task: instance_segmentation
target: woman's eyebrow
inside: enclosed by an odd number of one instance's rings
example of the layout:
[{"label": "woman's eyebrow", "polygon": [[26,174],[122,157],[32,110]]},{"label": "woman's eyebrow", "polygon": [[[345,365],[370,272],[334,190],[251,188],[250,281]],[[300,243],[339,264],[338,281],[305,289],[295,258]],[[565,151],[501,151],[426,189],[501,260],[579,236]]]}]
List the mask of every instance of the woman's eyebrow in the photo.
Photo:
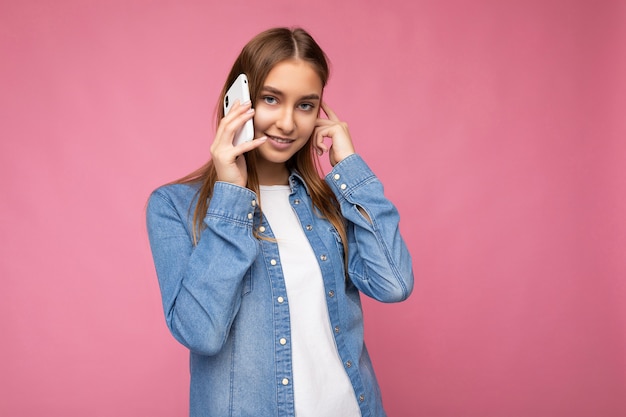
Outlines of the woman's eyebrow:
[{"label": "woman's eyebrow", "polygon": [[306,95],[302,97],[301,96],[301,100],[320,100],[320,96],[317,94],[308,94],[310,95]]},{"label": "woman's eyebrow", "polygon": [[[284,96],[283,92],[271,86],[264,86],[262,90],[262,91],[270,93],[274,95],[280,96]],[[318,94],[314,93],[310,94],[300,97],[299,101],[300,100],[320,100],[320,96]]]}]

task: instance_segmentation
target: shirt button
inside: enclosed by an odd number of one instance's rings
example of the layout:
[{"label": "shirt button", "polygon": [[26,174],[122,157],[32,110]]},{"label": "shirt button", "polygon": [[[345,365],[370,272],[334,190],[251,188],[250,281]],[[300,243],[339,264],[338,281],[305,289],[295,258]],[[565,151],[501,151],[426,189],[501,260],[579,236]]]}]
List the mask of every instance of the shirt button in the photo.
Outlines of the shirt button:
[{"label": "shirt button", "polygon": [[311,225],[307,225],[306,228],[307,231],[311,231],[313,227]]},{"label": "shirt button", "polygon": [[270,262],[271,265],[274,266],[278,263],[277,262],[275,259],[272,259]]},{"label": "shirt button", "polygon": [[248,213],[247,217],[249,218],[247,219],[252,219],[253,218],[253,214],[252,213]]},{"label": "shirt button", "polygon": [[359,401],[362,402],[366,399],[365,398],[363,394],[362,393],[359,397]]},{"label": "shirt button", "polygon": [[285,345],[287,342],[286,338],[281,338],[279,341],[279,342],[281,345]]},{"label": "shirt button", "polygon": [[260,226],[258,230],[262,233],[265,232],[266,228],[264,226]]},{"label": "shirt button", "polygon": [[329,290],[331,291],[328,291],[328,296],[332,298],[333,296],[334,298],[335,292],[333,290]]},{"label": "shirt button", "polygon": [[289,384],[289,380],[287,378],[283,378],[285,379],[282,379],[282,385],[286,385],[285,386]]},{"label": "shirt button", "polygon": [[251,203],[252,206],[255,207],[257,203],[256,200],[252,200]]},{"label": "shirt button", "polygon": [[320,256],[320,258],[322,261],[326,261],[327,260],[327,256],[324,254]]},{"label": "shirt button", "polygon": [[281,304],[284,302],[284,298],[281,296],[280,295],[277,299],[278,303],[282,303]]},{"label": "shirt button", "polygon": [[345,364],[347,368],[351,368],[352,364],[351,361],[347,361]]},{"label": "shirt button", "polygon": [[299,199],[295,199],[294,202],[294,204],[298,205],[299,203],[300,205],[300,200]]},{"label": "shirt button", "polygon": [[339,175],[341,174],[336,173],[338,174],[335,174],[333,178],[336,180],[339,180],[341,176]]},{"label": "shirt button", "polygon": [[340,188],[343,190],[345,190],[347,187],[347,185],[345,184],[341,184]]},{"label": "shirt button", "polygon": [[336,326],[334,327],[334,331],[337,335],[340,331],[340,330],[339,326]]}]

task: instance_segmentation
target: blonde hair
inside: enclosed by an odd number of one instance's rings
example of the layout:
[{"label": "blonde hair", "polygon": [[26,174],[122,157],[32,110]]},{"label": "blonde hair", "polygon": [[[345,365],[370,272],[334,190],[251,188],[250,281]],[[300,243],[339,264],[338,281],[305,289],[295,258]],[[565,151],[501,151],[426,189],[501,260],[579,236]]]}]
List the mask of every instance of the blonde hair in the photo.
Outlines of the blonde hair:
[{"label": "blonde hair", "polygon": [[[216,119],[217,125],[224,116],[222,103],[228,88],[239,74],[244,73],[248,76],[250,90],[251,102],[255,103],[260,93],[267,75],[276,64],[289,59],[298,59],[309,63],[322,81],[322,87],[326,86],[329,76],[329,68],[327,56],[312,37],[304,29],[274,28],[260,33],[246,44],[233,65],[222,90],[218,102]],[[340,211],[339,204],[333,192],[322,178],[322,170],[311,139],[308,144],[303,147],[286,162],[287,169],[298,172],[306,184],[314,207],[320,215],[328,220],[338,232],[343,242],[345,256],[344,263],[347,259],[347,241],[345,221]],[[205,165],[174,183],[201,183],[193,216],[193,241],[197,244],[214,186],[217,176],[213,163],[210,159]],[[248,178],[246,187],[259,195],[259,184],[256,169],[257,151],[252,151],[245,154]]]}]

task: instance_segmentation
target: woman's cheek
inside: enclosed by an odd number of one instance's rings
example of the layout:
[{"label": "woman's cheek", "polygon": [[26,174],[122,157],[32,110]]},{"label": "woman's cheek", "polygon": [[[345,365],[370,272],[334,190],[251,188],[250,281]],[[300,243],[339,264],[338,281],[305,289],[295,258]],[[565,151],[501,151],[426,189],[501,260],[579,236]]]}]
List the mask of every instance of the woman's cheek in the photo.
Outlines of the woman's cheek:
[{"label": "woman's cheek", "polygon": [[261,106],[257,106],[255,110],[255,115],[253,119],[254,128],[255,132],[255,137],[262,136],[272,124],[271,115],[268,111]]},{"label": "woman's cheek", "polygon": [[310,115],[307,114],[301,118],[298,124],[300,127],[302,134],[302,136],[308,137],[312,134],[314,129],[316,125],[317,117]]}]

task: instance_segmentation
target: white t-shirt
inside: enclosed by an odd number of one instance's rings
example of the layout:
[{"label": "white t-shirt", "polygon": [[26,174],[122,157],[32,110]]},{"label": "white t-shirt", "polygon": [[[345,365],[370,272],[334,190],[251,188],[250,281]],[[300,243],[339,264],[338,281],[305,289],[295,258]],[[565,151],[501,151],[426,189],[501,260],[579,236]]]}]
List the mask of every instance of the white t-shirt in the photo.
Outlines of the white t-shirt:
[{"label": "white t-shirt", "polygon": [[295,398],[296,417],[352,417],[361,416],[354,391],[338,353],[331,329],[321,272],[315,255],[298,219],[289,202],[290,186],[260,186],[262,210],[268,221],[277,241],[289,304],[291,335],[291,346],[293,366],[293,386]]}]

